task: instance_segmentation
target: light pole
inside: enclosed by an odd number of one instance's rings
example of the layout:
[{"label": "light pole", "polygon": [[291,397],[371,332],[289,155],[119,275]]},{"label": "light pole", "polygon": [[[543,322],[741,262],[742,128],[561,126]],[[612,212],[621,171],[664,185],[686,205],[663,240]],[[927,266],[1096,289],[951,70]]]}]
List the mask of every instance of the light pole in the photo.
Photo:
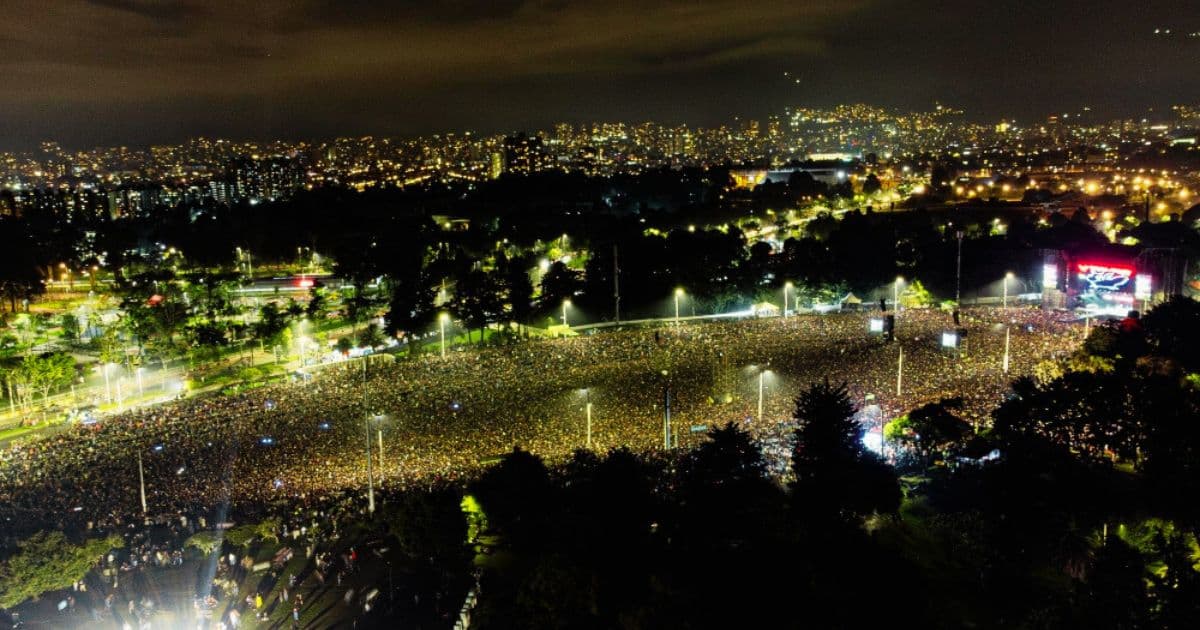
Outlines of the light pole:
[{"label": "light pole", "polygon": [[1007,374],[1009,370],[1010,358],[1010,326],[1006,324],[1005,331],[1005,345],[1003,361],[1003,372]]},{"label": "light pole", "polygon": [[140,366],[135,370],[139,394],[139,397],[144,396],[143,382],[142,377],[143,368]]},{"label": "light pole", "polygon": [[141,451],[139,449],[138,456],[138,470],[139,474],[140,496],[141,504],[144,516],[148,513],[146,495],[143,464]]},{"label": "light pole", "polygon": [[445,359],[446,351],[445,328],[446,323],[449,318],[448,313],[441,313],[439,317],[440,339],[441,353],[441,357]]},{"label": "light pole", "polygon": [[768,371],[765,368],[759,371],[758,388],[757,419],[760,425],[761,425],[763,418],[764,399],[765,381],[765,376]]},{"label": "light pole", "polygon": [[584,390],[585,396],[586,437],[586,446],[589,450],[592,445],[592,404],[590,401],[590,388]]},{"label": "light pole", "polygon": [[671,434],[670,391],[669,372],[666,370],[662,370],[663,382],[664,418],[663,431],[664,443],[664,450],[670,450],[671,446]]},{"label": "light pole", "polygon": [[674,293],[674,310],[675,314],[674,319],[676,324],[678,324],[680,315],[679,312],[679,303],[680,299],[684,294],[684,290],[681,288],[677,288]]},{"label": "light pole", "polygon": [[368,475],[368,513],[372,516],[375,510],[375,505],[373,485],[373,473],[371,457],[371,444],[370,437],[371,421],[374,416],[369,412],[367,378],[367,361],[365,356],[362,361],[363,369],[363,406],[365,417],[364,416],[366,462]]},{"label": "light pole", "polygon": [[111,390],[109,373],[110,363],[107,362],[102,365],[101,370],[104,376],[106,391],[106,399],[111,405],[112,399],[112,395]]},{"label": "light pole", "polygon": [[894,300],[893,300],[895,312],[898,314],[900,310],[899,295],[899,289],[900,285],[904,282],[904,278],[901,276],[897,276],[894,282]]},{"label": "light pole", "polygon": [[571,305],[570,299],[564,299],[562,306],[562,320],[563,326],[569,328],[568,317],[568,309]]},{"label": "light pole", "polygon": [[382,429],[380,427],[377,431],[379,453],[378,460],[378,466],[381,472],[381,485],[382,485],[384,461],[384,457]]},{"label": "light pole", "polygon": [[793,284],[790,282],[786,282],[784,286],[784,303],[783,316],[787,318],[788,312],[788,296],[789,290],[793,289]]},{"label": "light pole", "polygon": [[899,349],[897,369],[896,391],[896,395],[900,396],[902,392],[902,381],[903,359],[903,352],[902,347]]},{"label": "light pole", "polygon": [[1004,277],[1003,284],[1003,289],[1002,308],[1007,308],[1008,288],[1008,281],[1014,277],[1014,275],[1012,272],[1007,272]]},{"label": "light pole", "polygon": [[956,232],[957,242],[956,271],[956,293],[955,304],[956,308],[960,306],[961,302],[961,273],[962,251],[962,245],[964,233],[961,229]]}]

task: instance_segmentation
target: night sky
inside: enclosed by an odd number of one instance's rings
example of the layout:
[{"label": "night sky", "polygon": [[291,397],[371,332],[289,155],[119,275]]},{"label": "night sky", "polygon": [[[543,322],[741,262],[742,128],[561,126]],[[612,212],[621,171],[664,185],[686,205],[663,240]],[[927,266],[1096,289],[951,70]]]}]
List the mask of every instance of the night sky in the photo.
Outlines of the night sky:
[{"label": "night sky", "polygon": [[[779,111],[787,105],[823,106],[849,101],[921,109],[943,101],[986,121],[1004,115],[1028,120],[1086,105],[1106,114],[1123,115],[1200,101],[1200,39],[1185,36],[1200,29],[1200,2],[1193,0],[1116,1],[726,0],[707,2],[676,0],[603,1],[599,0],[206,0],[6,0],[0,39],[0,149],[23,149],[50,138],[71,147],[174,142],[197,135],[243,138],[312,138],[367,134],[413,134],[451,130],[504,131],[567,121],[620,120],[706,124]],[[1172,28],[1172,37],[1155,36],[1154,28]]]}]

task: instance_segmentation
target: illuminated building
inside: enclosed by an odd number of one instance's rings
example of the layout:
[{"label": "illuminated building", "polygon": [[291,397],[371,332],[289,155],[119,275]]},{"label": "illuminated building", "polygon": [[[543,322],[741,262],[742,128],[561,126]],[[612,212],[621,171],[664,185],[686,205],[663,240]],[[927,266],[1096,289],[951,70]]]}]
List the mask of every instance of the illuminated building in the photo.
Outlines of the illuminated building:
[{"label": "illuminated building", "polygon": [[505,171],[521,175],[527,175],[551,168],[552,164],[551,156],[546,152],[541,136],[528,136],[523,132],[515,136],[506,137],[504,141],[505,157]]},{"label": "illuminated building", "polygon": [[488,175],[489,179],[497,179],[502,175],[504,167],[504,156],[498,152],[494,152],[490,154]]}]

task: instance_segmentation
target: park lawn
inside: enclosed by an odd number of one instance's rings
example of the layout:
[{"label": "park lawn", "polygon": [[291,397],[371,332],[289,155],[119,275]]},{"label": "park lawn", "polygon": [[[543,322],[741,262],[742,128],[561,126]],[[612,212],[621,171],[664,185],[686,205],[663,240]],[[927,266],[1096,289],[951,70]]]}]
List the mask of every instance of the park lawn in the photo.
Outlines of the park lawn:
[{"label": "park lawn", "polygon": [[49,427],[49,423],[29,426],[21,426],[0,430],[0,443],[10,441],[32,433],[39,432]]}]

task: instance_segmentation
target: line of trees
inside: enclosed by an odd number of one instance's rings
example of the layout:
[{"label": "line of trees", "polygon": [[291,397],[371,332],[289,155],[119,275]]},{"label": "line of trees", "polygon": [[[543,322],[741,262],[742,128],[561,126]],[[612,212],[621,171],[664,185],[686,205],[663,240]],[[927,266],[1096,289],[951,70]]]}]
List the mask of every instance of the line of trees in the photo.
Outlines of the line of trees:
[{"label": "line of trees", "polygon": [[42,355],[25,355],[17,365],[7,368],[0,368],[0,377],[3,381],[9,399],[25,410],[31,408],[36,396],[40,395],[43,401],[53,393],[70,386],[78,376],[74,358],[68,353],[50,353]]}]

